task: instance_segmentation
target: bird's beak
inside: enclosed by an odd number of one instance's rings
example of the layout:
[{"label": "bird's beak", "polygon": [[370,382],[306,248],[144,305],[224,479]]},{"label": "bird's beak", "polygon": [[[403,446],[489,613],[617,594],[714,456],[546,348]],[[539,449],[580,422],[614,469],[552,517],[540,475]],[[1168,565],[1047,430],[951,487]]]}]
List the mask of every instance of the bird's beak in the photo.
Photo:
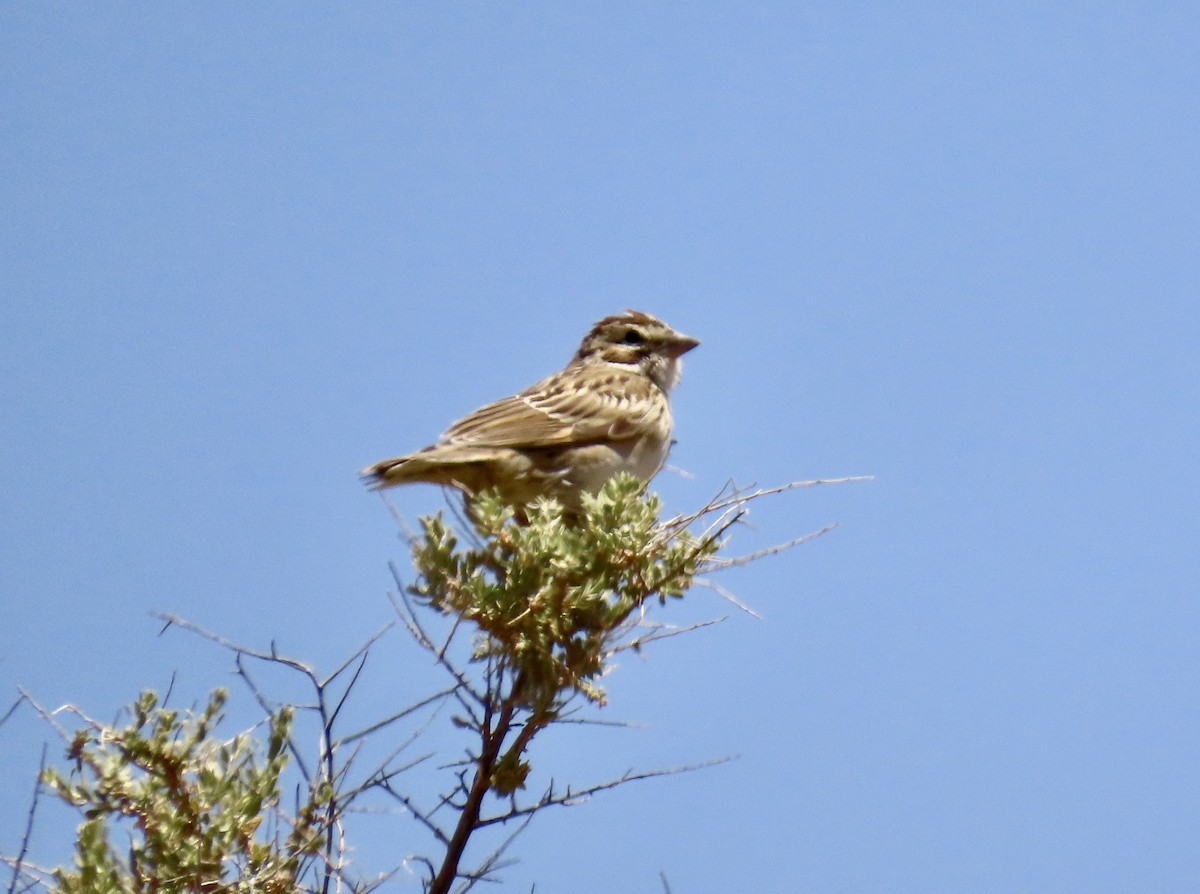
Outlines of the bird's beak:
[{"label": "bird's beak", "polygon": [[676,332],[668,351],[673,357],[677,358],[701,344],[699,340]]}]

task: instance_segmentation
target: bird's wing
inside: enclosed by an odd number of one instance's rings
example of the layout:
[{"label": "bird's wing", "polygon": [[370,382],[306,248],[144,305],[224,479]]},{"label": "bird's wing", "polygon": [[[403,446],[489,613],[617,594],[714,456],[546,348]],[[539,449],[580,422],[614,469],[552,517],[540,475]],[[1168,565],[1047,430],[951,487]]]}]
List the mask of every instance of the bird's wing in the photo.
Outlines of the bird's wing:
[{"label": "bird's wing", "polygon": [[441,443],[494,447],[553,447],[606,439],[619,440],[636,437],[657,424],[667,409],[665,397],[655,384],[637,372],[608,367],[592,370],[585,367],[571,367],[539,382],[519,394],[484,406],[453,424],[442,437]]}]

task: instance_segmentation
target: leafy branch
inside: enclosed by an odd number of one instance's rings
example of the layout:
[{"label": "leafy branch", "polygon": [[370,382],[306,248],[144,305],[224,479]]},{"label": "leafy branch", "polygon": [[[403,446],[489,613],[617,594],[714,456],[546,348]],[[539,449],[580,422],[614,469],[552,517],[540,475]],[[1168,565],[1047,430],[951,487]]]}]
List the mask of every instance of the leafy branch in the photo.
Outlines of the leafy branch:
[{"label": "leafy branch", "polygon": [[[264,742],[250,732],[219,738],[227,695],[217,689],[202,709],[180,713],[148,691],[136,699],[124,724],[102,724],[69,706],[53,713],[34,706],[66,739],[70,770],[43,769],[42,783],[81,812],[74,869],[38,870],[26,861],[29,829],[16,858],[4,858],[14,869],[9,892],[40,888],[64,894],[155,892],[367,892],[391,876],[356,881],[349,872],[345,818],[361,799],[374,792],[399,804],[433,839],[440,853],[409,858],[426,869],[425,890],[431,894],[460,894],[497,874],[515,837],[539,811],[575,804],[620,785],[721,763],[638,771],[586,786],[547,784],[529,796],[533,745],[539,733],[553,725],[600,722],[578,713],[607,702],[600,682],[617,654],[714,623],[675,627],[650,619],[651,609],[682,597],[696,583],[711,586],[740,608],[746,607],[705,576],[790,549],[828,531],[832,526],[741,557],[722,555],[733,527],[743,521],[752,502],[798,488],[863,479],[810,481],[757,490],[726,488],[699,510],[660,521],[660,502],[631,477],[618,477],[583,502],[583,513],[568,514],[553,500],[538,501],[517,513],[492,494],[473,497],[462,533],[440,515],[420,519],[420,531],[409,538],[416,575],[407,585],[393,566],[398,591],[390,597],[400,625],[448,680],[436,692],[346,732],[343,712],[368,663],[372,649],[392,625],[377,631],[328,675],[277,650],[247,647],[173,615],[159,615],[165,626],[191,632],[232,653],[236,672],[266,716]],[[449,781],[429,803],[405,787],[406,774],[430,760],[436,751],[412,752],[442,706],[451,706],[453,724],[468,740],[461,757],[445,765]],[[271,699],[252,669],[263,663],[300,676],[312,696],[306,704],[283,704]],[[364,749],[402,721],[415,726],[382,757],[363,769]],[[511,825],[513,832],[468,867],[467,850],[482,830]],[[301,745],[292,723],[300,713],[315,718],[319,732],[315,755]],[[288,766],[299,776],[295,809],[284,810],[281,795]],[[118,854],[111,841],[118,826],[129,830],[128,854]],[[65,712],[80,721],[72,733],[54,719]]]}]

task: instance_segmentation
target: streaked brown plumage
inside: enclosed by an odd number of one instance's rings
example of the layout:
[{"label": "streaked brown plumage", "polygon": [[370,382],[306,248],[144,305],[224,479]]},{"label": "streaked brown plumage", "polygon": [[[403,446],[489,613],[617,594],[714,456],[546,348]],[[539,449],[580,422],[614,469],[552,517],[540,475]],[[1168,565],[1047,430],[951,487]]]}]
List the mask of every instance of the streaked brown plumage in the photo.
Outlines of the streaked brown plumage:
[{"label": "streaked brown plumage", "polygon": [[523,505],[544,494],[556,497],[571,509],[578,509],[581,492],[595,492],[618,471],[626,471],[646,482],[661,468],[671,445],[672,420],[667,392],[678,382],[682,355],[700,343],[641,311],[628,311],[596,322],[567,367],[516,395],[488,404],[453,424],[436,443],[417,452],[377,462],[360,473],[374,489],[419,482],[453,486],[468,494],[495,487],[510,504]]}]

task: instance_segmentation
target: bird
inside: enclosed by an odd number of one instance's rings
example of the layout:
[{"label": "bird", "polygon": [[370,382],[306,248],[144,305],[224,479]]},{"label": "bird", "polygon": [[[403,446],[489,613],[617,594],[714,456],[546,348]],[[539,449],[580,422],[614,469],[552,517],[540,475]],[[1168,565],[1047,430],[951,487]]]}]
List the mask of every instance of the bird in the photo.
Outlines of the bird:
[{"label": "bird", "polygon": [[645,312],[630,310],[601,319],[592,326],[566,367],[516,394],[486,405],[453,423],[435,443],[412,453],[381,460],[359,471],[364,481],[372,490],[420,482],[457,488],[467,500],[482,491],[494,488],[504,502],[521,510],[539,497],[556,498],[570,515],[582,513],[582,494],[598,492],[612,476],[626,471],[645,484],[661,469],[671,448],[673,423],[668,395],[681,377],[683,355],[701,343]]}]

